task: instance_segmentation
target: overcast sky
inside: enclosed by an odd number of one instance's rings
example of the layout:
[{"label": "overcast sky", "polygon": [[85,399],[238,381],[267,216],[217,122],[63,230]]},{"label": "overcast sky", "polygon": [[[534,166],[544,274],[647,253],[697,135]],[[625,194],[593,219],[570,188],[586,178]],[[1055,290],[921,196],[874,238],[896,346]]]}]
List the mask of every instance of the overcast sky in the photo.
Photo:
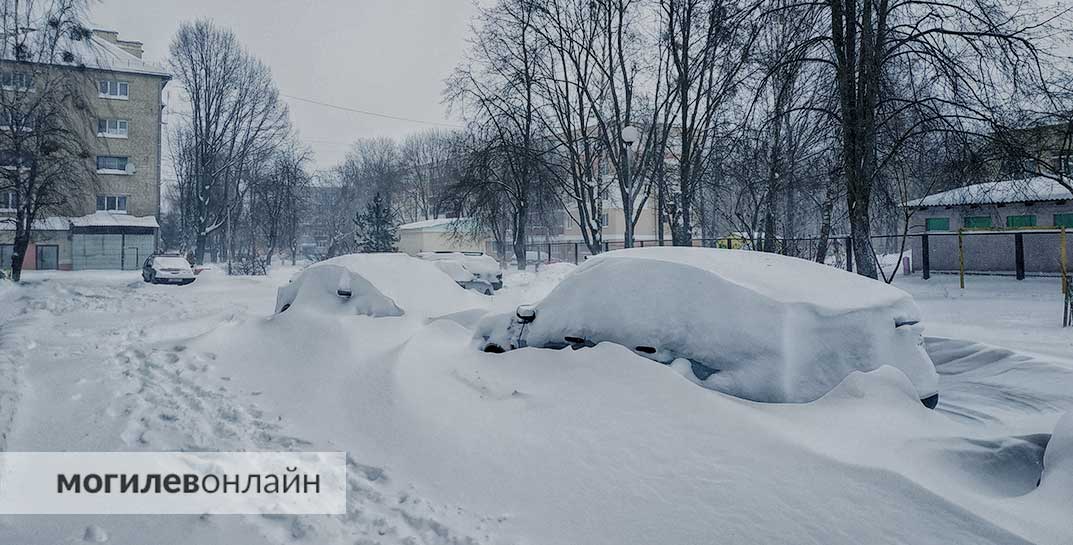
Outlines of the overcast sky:
[{"label": "overcast sky", "polygon": [[[92,0],[90,19],[94,27],[118,30],[120,38],[145,42],[145,59],[165,63],[170,42],[180,22],[207,16],[232,29],[249,51],[270,66],[282,93],[330,104],[432,122],[449,122],[441,98],[444,80],[463,54],[472,7],[470,0]],[[377,118],[288,99],[292,119],[304,142],[314,150],[317,167],[327,167],[340,161],[354,139],[367,136],[399,136],[428,127],[421,124]],[[168,85],[169,98],[178,97],[177,83]]]}]

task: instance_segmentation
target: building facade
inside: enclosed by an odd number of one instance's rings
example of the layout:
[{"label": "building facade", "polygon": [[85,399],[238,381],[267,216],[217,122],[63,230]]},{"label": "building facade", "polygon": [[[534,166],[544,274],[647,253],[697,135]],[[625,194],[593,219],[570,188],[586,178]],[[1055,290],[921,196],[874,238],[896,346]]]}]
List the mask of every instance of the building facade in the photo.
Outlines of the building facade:
[{"label": "building facade", "polygon": [[[83,129],[83,139],[89,151],[88,166],[93,175],[86,188],[73,197],[62,215],[53,211],[37,221],[23,263],[24,270],[47,269],[73,270],[96,269],[138,270],[145,258],[157,250],[161,199],[161,178],[163,90],[170,78],[166,70],[143,60],[142,43],[120,40],[116,31],[95,29],[78,56],[78,76],[84,80],[85,103],[91,115]],[[0,220],[0,267],[9,267],[13,247],[14,225]],[[13,192],[0,192],[0,218],[13,215],[17,197]]]},{"label": "building facade", "polygon": [[[1053,274],[1061,270],[1062,244],[1066,245],[1067,261],[1073,254],[1073,193],[1049,177],[1037,176],[976,184],[932,195],[906,203],[912,210],[908,228],[913,270],[921,270],[923,266],[924,235],[927,235],[929,269],[933,271],[959,271],[963,263],[966,271],[974,273],[1016,273],[1020,254],[1022,272],[1029,274]],[[1063,238],[1062,229],[1069,231]]]}]

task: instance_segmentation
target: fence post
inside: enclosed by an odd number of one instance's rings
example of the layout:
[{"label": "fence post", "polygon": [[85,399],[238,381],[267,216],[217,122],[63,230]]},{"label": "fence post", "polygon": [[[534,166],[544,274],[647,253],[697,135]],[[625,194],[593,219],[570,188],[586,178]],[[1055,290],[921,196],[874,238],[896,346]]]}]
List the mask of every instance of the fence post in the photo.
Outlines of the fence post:
[{"label": "fence post", "polygon": [[963,229],[958,229],[958,241],[959,263],[959,279],[960,289],[964,289],[965,285],[965,271],[964,262],[963,239]]},{"label": "fence post", "polygon": [[1060,266],[1062,277],[1061,287],[1063,295],[1068,295],[1070,287],[1068,283],[1067,244],[1066,228],[1062,227],[1060,234]]},{"label": "fence post", "polygon": [[926,280],[930,279],[930,254],[929,237],[926,233],[921,235],[922,259],[922,278]]},{"label": "fence post", "polygon": [[549,243],[547,243],[547,262],[550,263],[552,262],[552,256],[551,258],[552,249],[552,245],[549,241]]},{"label": "fence post", "polygon": [[854,271],[854,267],[853,260],[854,262],[853,247],[853,241],[852,237],[846,237],[844,244],[845,244],[846,248],[846,267],[847,271],[852,272]]},{"label": "fence post", "polygon": [[577,265],[579,264],[579,243],[574,242],[574,264]]},{"label": "fence post", "polygon": [[609,250],[609,242],[605,241],[603,243],[603,250],[604,252],[608,252]]},{"label": "fence post", "polygon": [[1023,233],[1015,233],[1015,248],[1016,270],[1016,278],[1022,281],[1025,277],[1025,263],[1024,252]]}]

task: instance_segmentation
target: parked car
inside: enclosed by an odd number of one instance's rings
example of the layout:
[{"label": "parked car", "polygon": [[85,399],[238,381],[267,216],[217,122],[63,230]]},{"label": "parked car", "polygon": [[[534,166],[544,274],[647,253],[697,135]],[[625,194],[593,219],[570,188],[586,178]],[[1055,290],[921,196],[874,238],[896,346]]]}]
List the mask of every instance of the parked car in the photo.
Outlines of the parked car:
[{"label": "parked car", "polygon": [[490,256],[478,251],[467,251],[463,252],[453,251],[437,251],[433,252],[420,252],[417,257],[430,261],[455,261],[461,263],[466,269],[491,285],[494,290],[500,290],[503,285],[503,275],[498,261]]},{"label": "parked car", "polygon": [[765,402],[809,402],[824,395],[854,371],[871,371],[885,364],[897,367],[910,379],[924,404],[933,409],[938,401],[938,374],[924,347],[919,311],[910,295],[892,286],[810,261],[754,251],[664,247],[618,250],[593,257],[568,276],[538,304],[519,306],[515,313],[485,316],[477,325],[473,340],[481,351],[498,353],[521,348],[582,348],[604,342],[617,343],[641,356],[673,366],[697,384],[746,399]]},{"label": "parked car", "polygon": [[195,273],[190,264],[185,258],[175,254],[161,254],[148,257],[143,265],[142,274],[144,281],[150,283],[170,283],[186,285],[195,281]]},{"label": "parked car", "polygon": [[446,274],[461,287],[486,295],[493,295],[495,290],[492,284],[472,272],[461,262],[450,260],[438,260],[432,262],[435,266]]}]

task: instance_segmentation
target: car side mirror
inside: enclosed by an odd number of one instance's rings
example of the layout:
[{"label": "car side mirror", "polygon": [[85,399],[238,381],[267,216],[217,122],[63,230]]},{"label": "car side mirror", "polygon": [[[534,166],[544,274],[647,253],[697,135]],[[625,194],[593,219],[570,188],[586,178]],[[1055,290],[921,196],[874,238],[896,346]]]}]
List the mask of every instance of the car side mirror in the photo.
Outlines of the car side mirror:
[{"label": "car side mirror", "polygon": [[516,317],[523,323],[529,323],[535,320],[537,312],[535,308],[531,305],[519,305],[516,310]]}]

